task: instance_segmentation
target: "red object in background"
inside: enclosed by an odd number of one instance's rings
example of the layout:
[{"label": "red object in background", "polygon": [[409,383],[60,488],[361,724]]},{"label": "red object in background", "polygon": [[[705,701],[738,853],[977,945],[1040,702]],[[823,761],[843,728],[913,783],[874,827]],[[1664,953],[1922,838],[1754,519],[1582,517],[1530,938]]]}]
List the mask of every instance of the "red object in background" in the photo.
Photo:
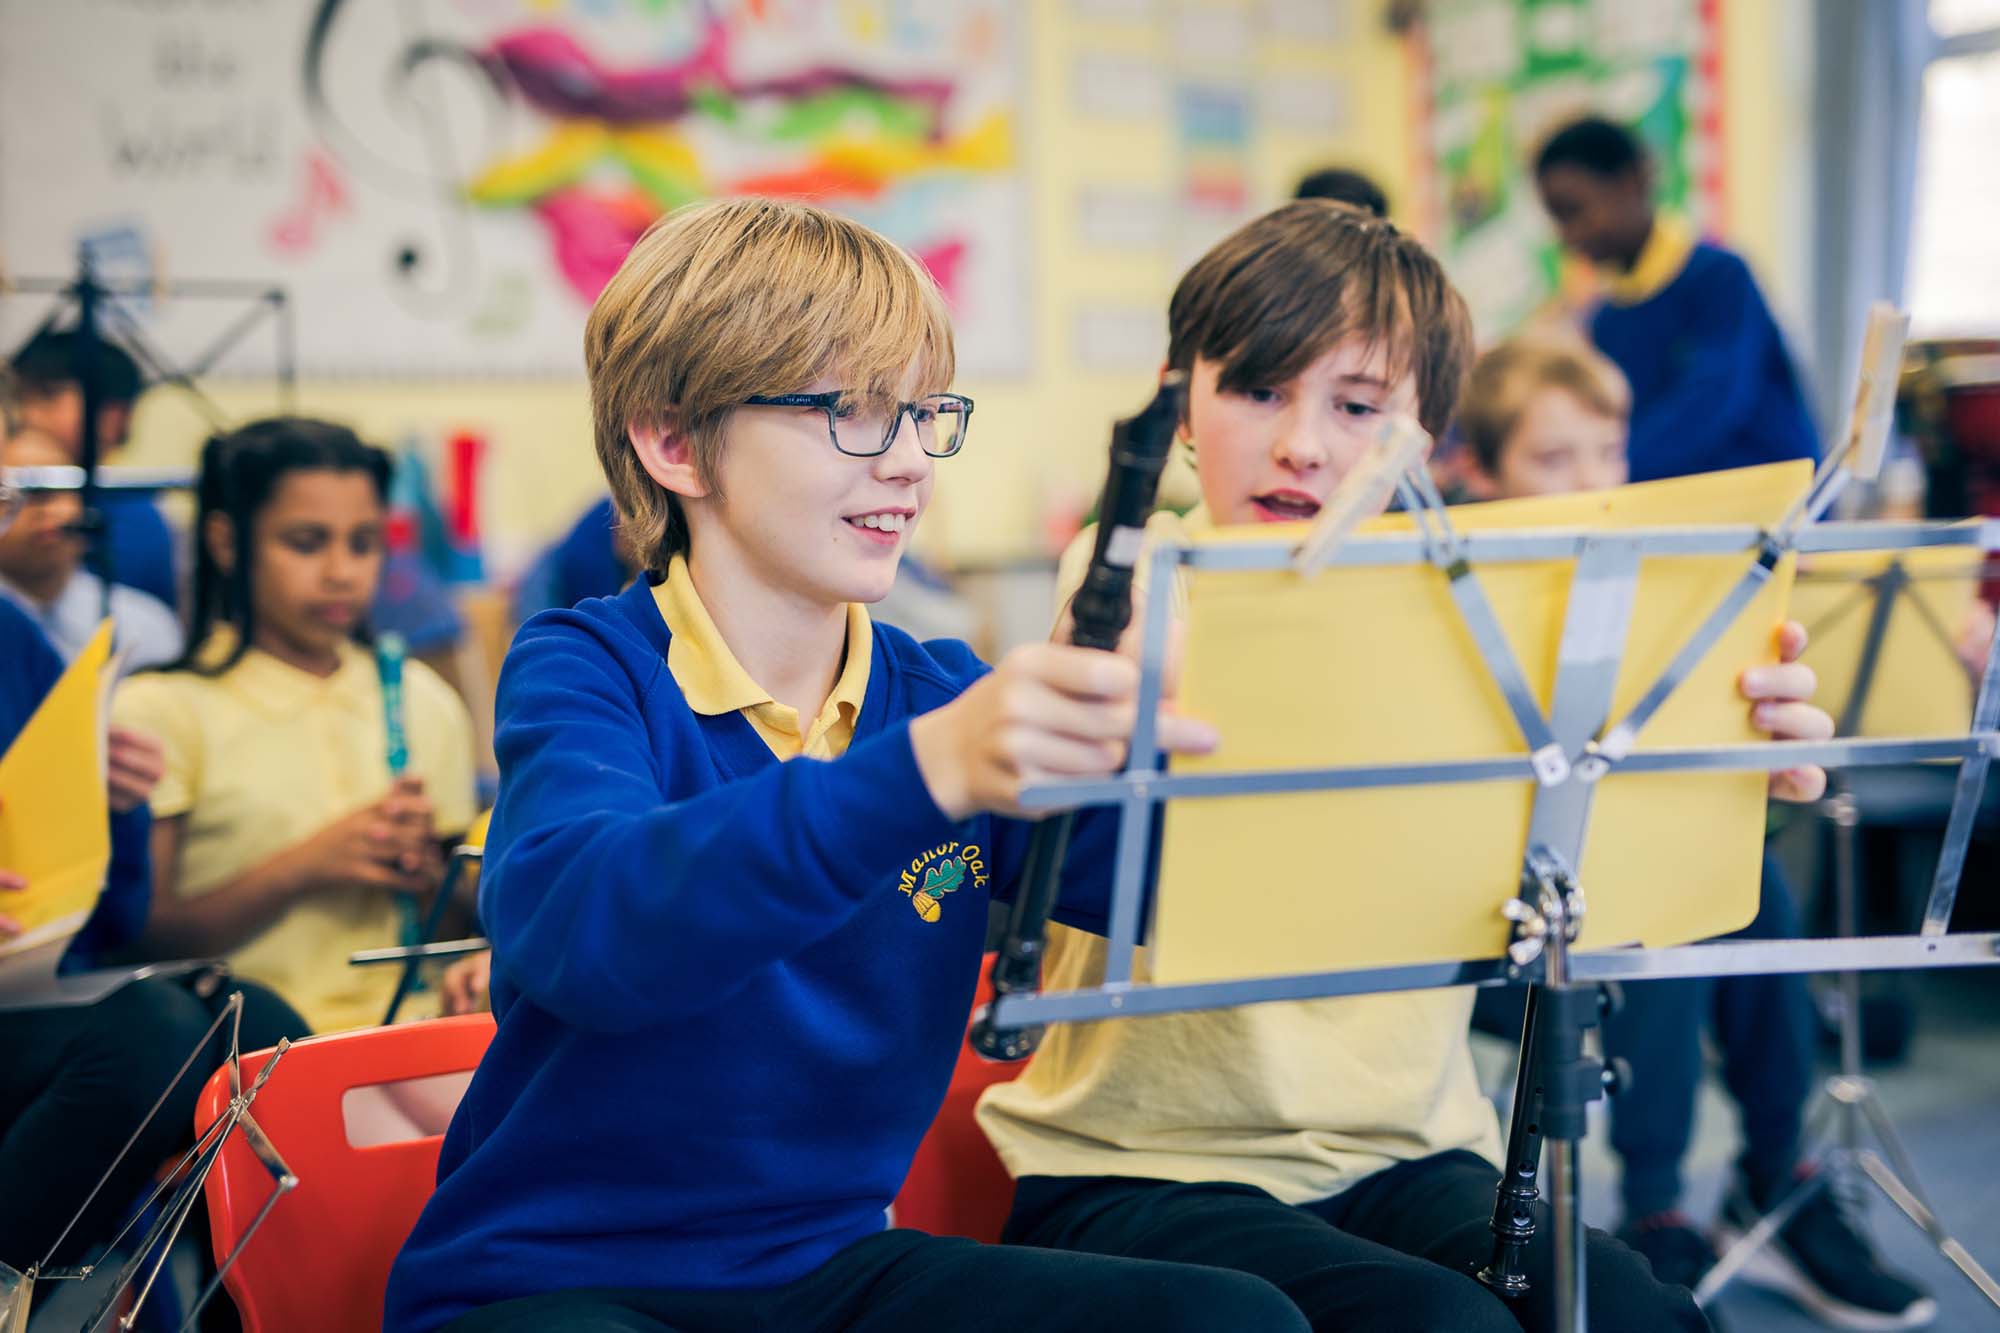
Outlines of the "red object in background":
[{"label": "red object in background", "polygon": [[[988,1086],[1012,1080],[1025,1068],[1025,1064],[996,1064],[982,1060],[963,1041],[944,1102],[916,1153],[902,1189],[893,1204],[893,1224],[937,1235],[965,1236],[986,1243],[997,1243],[1011,1207],[1015,1185],[976,1122],[972,1113],[980,1095]],[[993,955],[983,957],[974,1009],[992,999],[989,979]]]},{"label": "red object in background", "polygon": [[452,435],[448,441],[446,489],[448,500],[447,526],[452,545],[461,550],[474,550],[478,543],[478,517],[477,512],[478,476],[486,451],[486,442],[483,436],[470,431],[461,431]]},{"label": "red object in background", "polygon": [[[311,1038],[290,1046],[249,1110],[299,1180],[298,1187],[277,1202],[223,1282],[249,1333],[339,1333],[379,1327],[390,1267],[433,1189],[442,1135],[357,1148],[349,1145],[342,1099],[351,1089],[474,1069],[496,1030],[490,1015],[472,1015]],[[228,1138],[204,1190],[217,1262],[227,1257],[273,1192],[274,1182],[238,1132]],[[221,1117],[231,1100],[226,1067],[207,1080],[196,1114],[197,1135]],[[271,1056],[269,1050],[242,1056],[242,1082],[248,1088]]]},{"label": "red object in background", "polygon": [[[1965,460],[1967,499],[1972,513],[1987,516],[2000,516],[2000,354],[1946,358],[1938,367],[1944,376],[1944,426],[1950,444]],[[1981,590],[1989,602],[2000,602],[2000,575],[1987,580]]]}]

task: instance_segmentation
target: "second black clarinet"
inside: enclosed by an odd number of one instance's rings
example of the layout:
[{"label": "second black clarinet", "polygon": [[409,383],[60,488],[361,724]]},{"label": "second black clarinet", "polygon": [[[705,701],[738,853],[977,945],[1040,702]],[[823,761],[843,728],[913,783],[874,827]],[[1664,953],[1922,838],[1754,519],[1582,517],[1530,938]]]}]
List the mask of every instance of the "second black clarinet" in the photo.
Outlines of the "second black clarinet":
[{"label": "second black clarinet", "polygon": [[[1071,605],[1074,645],[1114,651],[1131,619],[1133,577],[1160,480],[1186,407],[1186,375],[1178,371],[1165,374],[1152,401],[1136,415],[1113,426],[1109,465],[1090,564]],[[1047,922],[1059,892],[1061,871],[1074,815],[1066,811],[1040,822],[1032,835],[1004,938],[996,954],[991,977],[996,999],[1038,988]],[[1027,1058],[1040,1043],[1041,1025],[998,1028],[990,1005],[978,1012],[967,1036],[976,1053],[989,1060],[1012,1061]]]}]

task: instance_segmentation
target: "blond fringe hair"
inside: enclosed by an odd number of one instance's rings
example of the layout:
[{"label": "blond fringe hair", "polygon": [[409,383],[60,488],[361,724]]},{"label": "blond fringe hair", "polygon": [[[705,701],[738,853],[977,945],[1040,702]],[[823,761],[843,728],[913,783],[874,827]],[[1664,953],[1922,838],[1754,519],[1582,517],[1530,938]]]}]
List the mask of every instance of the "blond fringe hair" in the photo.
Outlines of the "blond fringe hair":
[{"label": "blond fringe hair", "polygon": [[1572,394],[1592,412],[1624,422],[1629,414],[1631,397],[1626,378],[1608,358],[1578,339],[1551,335],[1529,335],[1506,340],[1484,353],[1473,366],[1459,410],[1458,423],[1479,464],[1489,475],[1497,472],[1502,451],[1534,396],[1545,388],[1559,388]]},{"label": "blond fringe hair", "polygon": [[749,396],[805,392],[822,377],[834,377],[871,416],[895,402],[947,389],[956,370],[953,340],[944,298],[930,275],[896,244],[851,220],[809,205],[748,196],[687,206],[662,217],[636,243],[591,310],[584,337],[597,454],[621,519],[621,537],[643,567],[663,574],[672,556],[687,551],[688,531],[678,500],[644,472],[629,437],[633,427],[674,429],[688,440],[697,472],[712,487],[730,415]]}]

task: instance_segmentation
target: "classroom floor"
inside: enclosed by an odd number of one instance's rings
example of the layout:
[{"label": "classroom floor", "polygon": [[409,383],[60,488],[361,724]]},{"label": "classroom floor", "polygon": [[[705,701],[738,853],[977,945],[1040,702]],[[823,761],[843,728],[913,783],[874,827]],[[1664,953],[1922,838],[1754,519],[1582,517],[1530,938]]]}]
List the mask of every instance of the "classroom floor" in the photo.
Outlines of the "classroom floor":
[{"label": "classroom floor", "polygon": [[[1883,1104],[1914,1159],[1923,1187],[1942,1221],[1981,1263],[2000,1277],[2000,1057],[2000,967],[1932,975],[1912,984],[1918,1003],[1916,1038],[1905,1063],[1874,1070]],[[1862,1191],[1873,1237],[1887,1260],[1931,1289],[1941,1309],[1934,1329],[1948,1333],[2000,1328],[2000,1313],[1878,1192],[1869,1186]],[[1713,1079],[1704,1088],[1694,1148],[1687,1164],[1687,1211],[1704,1225],[1713,1218],[1737,1144],[1734,1108]],[[1739,1282],[1726,1289],[1714,1310],[1722,1333],[1809,1333],[1823,1327],[1786,1301]],[[1591,1225],[1616,1225],[1615,1159],[1608,1153],[1601,1114],[1595,1118],[1584,1156],[1585,1210]],[[1501,1086],[1511,1070],[1511,1051],[1491,1039],[1477,1040],[1487,1087]]]}]

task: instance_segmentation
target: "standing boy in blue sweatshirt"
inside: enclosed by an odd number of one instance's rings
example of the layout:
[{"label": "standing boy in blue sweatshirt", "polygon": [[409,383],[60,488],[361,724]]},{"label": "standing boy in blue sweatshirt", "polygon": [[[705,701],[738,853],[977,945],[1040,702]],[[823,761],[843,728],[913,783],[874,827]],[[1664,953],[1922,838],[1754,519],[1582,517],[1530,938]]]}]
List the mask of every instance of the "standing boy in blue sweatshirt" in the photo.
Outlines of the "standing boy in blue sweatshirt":
[{"label": "standing boy in blue sweatshirt", "polygon": [[[989,898],[1013,891],[1029,826],[1006,816],[1028,782],[1113,770],[1132,725],[1138,671],[1125,658],[1047,643],[1015,651],[990,673],[960,642],[917,643],[862,609],[885,593],[932,488],[933,461],[963,445],[972,404],[950,394],[952,336],[937,288],[909,257],[864,227],[807,206],[744,198],[677,211],[641,238],[594,308],[585,337],[600,462],[647,575],[617,597],[541,614],[522,629],[501,672],[495,737],[502,779],[481,885],[498,1031],[444,1139],[437,1189],[397,1262],[388,1293],[390,1330],[728,1330],[1303,1329],[1292,1306],[1266,1283],[1217,1270],[1010,1249],[886,1228],[885,1212],[947,1086],[974,985]],[[1110,820],[1080,825],[1064,900],[1073,925],[1099,924]],[[1167,749],[1212,745],[1206,727],[1165,717]]]},{"label": "standing boy in blue sweatshirt", "polygon": [[1654,211],[1652,166],[1637,138],[1620,125],[1592,116],[1568,124],[1547,141],[1534,164],[1538,188],[1565,246],[1608,272],[1607,297],[1588,320],[1591,339],[1623,372],[1632,390],[1629,456],[1631,481],[1642,481],[1817,456],[1817,437],[1781,332],[1741,257],[1697,238],[1685,220]]}]

